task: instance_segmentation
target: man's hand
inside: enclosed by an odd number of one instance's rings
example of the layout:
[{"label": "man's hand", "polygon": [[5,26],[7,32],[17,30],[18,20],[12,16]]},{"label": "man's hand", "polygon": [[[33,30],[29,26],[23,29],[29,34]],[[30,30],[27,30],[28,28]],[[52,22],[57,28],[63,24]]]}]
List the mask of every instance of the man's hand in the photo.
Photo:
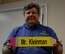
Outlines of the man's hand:
[{"label": "man's hand", "polygon": [[3,46],[2,50],[2,54],[12,54],[13,49],[14,49],[11,44],[8,43],[7,45]]},{"label": "man's hand", "polygon": [[54,44],[53,47],[53,54],[63,54],[63,47],[59,44],[61,44],[61,41],[56,41],[58,42]]}]

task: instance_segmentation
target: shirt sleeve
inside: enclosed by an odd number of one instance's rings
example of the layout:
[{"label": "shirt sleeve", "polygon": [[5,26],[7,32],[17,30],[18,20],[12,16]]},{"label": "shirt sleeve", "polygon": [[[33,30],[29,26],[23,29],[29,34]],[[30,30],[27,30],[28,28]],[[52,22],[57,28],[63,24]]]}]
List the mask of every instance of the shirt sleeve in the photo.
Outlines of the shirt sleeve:
[{"label": "shirt sleeve", "polygon": [[58,38],[56,34],[53,29],[52,29],[48,27],[47,26],[47,31],[49,35],[50,36],[55,39],[58,40]]},{"label": "shirt sleeve", "polygon": [[[52,38],[56,39],[57,43],[59,40],[55,32],[54,33],[54,29],[53,31],[50,27],[49,30],[50,28],[49,33],[49,34]],[[64,46],[61,44],[60,42],[60,46]]]},{"label": "shirt sleeve", "polygon": [[9,39],[15,36],[16,32],[16,28],[14,28],[11,32],[4,44],[4,46],[7,45]]}]

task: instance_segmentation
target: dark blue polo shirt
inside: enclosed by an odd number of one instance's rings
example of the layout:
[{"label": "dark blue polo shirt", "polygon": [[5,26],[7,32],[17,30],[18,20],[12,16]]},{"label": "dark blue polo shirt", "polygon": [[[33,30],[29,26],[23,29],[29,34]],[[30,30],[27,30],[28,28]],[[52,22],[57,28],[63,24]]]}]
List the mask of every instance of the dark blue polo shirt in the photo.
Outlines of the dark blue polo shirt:
[{"label": "dark blue polo shirt", "polygon": [[[40,24],[35,25],[35,27],[31,28],[28,27],[28,24],[24,24],[23,26],[20,26],[13,29],[8,38],[8,39],[12,37],[27,37],[32,36],[33,37],[38,36],[42,37],[40,36],[49,36],[57,40],[58,40],[58,39],[55,33],[51,28],[44,26]],[[52,54],[52,48],[50,47],[22,47],[20,48],[16,48],[15,50],[15,54]],[[6,45],[6,44],[7,43],[3,44]]]}]

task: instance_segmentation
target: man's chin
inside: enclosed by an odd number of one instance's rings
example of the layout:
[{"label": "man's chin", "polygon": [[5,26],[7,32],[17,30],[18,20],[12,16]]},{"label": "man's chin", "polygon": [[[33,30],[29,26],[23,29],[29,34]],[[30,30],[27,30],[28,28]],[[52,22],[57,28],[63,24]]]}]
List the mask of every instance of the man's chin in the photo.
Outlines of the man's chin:
[{"label": "man's chin", "polygon": [[28,22],[28,26],[31,27],[35,26],[37,24],[33,22]]}]

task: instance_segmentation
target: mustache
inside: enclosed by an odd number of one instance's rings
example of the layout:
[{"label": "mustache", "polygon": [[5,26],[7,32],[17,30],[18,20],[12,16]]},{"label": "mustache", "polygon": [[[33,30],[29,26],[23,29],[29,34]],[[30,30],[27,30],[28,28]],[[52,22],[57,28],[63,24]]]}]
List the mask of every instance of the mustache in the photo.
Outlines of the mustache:
[{"label": "mustache", "polygon": [[36,18],[33,16],[28,16],[26,20],[27,23],[30,19],[31,20]]},{"label": "mustache", "polygon": [[28,16],[27,19],[35,19],[35,17],[33,16]]}]

